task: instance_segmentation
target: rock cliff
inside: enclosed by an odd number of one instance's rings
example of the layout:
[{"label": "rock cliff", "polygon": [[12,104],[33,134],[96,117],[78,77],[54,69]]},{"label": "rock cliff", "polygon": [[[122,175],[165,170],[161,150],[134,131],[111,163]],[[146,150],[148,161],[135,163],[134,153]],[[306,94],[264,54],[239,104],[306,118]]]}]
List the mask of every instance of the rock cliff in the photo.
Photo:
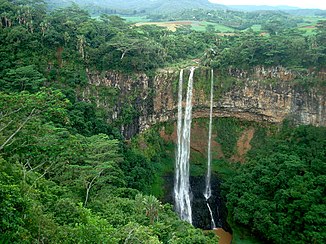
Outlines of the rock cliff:
[{"label": "rock cliff", "polygon": [[[304,74],[287,70],[282,67],[265,68],[257,67],[249,72],[234,69],[230,69],[227,74],[220,75],[216,72],[214,91],[215,96],[213,113],[215,117],[234,117],[249,121],[277,123],[281,123],[285,118],[296,124],[309,124],[317,126],[326,126],[326,88],[313,83],[325,79],[325,72],[314,73],[308,72]],[[112,122],[120,121],[121,129],[125,137],[129,138],[157,123],[175,119],[177,107],[177,95],[178,71],[170,69],[159,70],[153,78],[143,74],[135,74],[129,75],[113,72],[107,72],[103,74],[89,72],[89,86],[81,92],[81,98],[85,100],[94,99],[98,106],[104,107],[108,114],[108,120]],[[193,118],[209,117],[209,70],[197,69],[195,73],[194,85]],[[103,94],[104,89],[109,90],[108,95]],[[183,80],[187,81],[187,71]]]}]

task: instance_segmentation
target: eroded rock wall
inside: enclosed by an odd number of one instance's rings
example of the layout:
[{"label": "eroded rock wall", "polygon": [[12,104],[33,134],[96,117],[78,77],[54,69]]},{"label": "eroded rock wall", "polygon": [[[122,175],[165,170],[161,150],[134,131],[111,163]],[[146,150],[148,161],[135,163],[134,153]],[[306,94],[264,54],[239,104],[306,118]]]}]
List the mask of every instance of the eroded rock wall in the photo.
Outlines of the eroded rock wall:
[{"label": "eroded rock wall", "polygon": [[[296,78],[313,79],[326,76],[323,72],[315,74],[311,73],[302,74],[287,70],[281,67],[266,68],[262,67],[255,67],[250,73],[235,69],[230,69],[227,76],[232,78],[234,82],[226,89],[222,77],[216,74],[214,89],[215,96],[213,113],[215,117],[234,117],[246,120],[259,122],[264,121],[275,123],[280,123],[285,119],[289,119],[298,124],[309,124],[317,126],[326,126],[326,87],[306,87],[296,84]],[[108,72],[101,74],[89,72],[89,85],[82,93],[82,99],[94,98],[97,105],[105,108],[108,112],[108,121],[115,121],[120,119],[121,129],[127,139],[135,134],[145,130],[154,124],[176,119],[177,103],[177,87],[179,76],[178,70],[159,70],[155,76],[151,78],[144,74],[136,74],[128,75],[115,72]],[[195,73],[194,83],[195,83],[193,103],[193,118],[209,117],[209,93],[204,87],[209,81],[209,71],[197,69]],[[114,98],[101,96],[101,89],[106,88],[115,89]],[[131,106],[133,111],[126,112],[126,108]],[[185,72],[185,86],[187,82],[187,72]],[[202,79],[206,75],[208,79]]]}]

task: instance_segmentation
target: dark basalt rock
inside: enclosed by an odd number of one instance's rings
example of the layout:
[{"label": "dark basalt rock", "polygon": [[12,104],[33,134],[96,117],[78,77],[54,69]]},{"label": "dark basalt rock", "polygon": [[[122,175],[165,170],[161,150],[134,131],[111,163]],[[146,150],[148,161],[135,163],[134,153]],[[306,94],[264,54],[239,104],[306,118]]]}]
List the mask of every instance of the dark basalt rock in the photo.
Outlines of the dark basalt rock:
[{"label": "dark basalt rock", "polygon": [[207,204],[208,203],[211,209],[216,227],[217,228],[222,228],[230,232],[230,228],[226,221],[227,219],[227,210],[221,194],[220,184],[221,184],[220,180],[216,176],[212,175],[211,184],[212,191],[212,195],[207,202],[204,196],[205,183],[206,185],[205,178],[207,176],[195,177],[191,177],[190,179],[192,194],[192,202],[193,224],[195,227],[207,230],[212,229],[213,226],[210,213]]},{"label": "dark basalt rock", "polygon": [[[193,225],[198,228],[206,230],[212,229],[212,223],[211,218],[205,197],[203,195],[205,187],[205,182],[206,176],[202,176],[198,177],[190,176],[191,192],[192,213],[193,221]],[[231,229],[227,222],[227,212],[226,205],[221,195],[221,191],[220,187],[221,181],[214,175],[212,175],[212,181],[211,179],[212,189],[212,196],[207,200],[211,208],[216,226],[218,228],[220,227],[229,232],[231,232]],[[163,199],[163,202],[166,203],[174,204],[173,194],[174,180],[174,175],[170,174],[165,177],[165,191],[166,193]]]}]

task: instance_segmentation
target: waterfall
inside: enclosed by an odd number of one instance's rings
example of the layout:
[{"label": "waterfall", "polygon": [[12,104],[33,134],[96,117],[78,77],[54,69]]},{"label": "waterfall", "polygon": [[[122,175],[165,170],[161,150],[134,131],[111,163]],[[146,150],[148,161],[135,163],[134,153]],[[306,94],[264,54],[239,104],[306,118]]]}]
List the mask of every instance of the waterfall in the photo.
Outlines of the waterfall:
[{"label": "waterfall", "polygon": [[213,73],[213,68],[211,71],[211,85],[210,104],[210,116],[209,125],[208,144],[208,150],[207,148],[208,154],[207,166],[206,185],[204,195],[207,201],[211,196],[211,143],[212,125],[212,121],[213,103],[213,82],[214,78]]},{"label": "waterfall", "polygon": [[211,219],[212,229],[215,229],[216,227],[215,221],[214,220],[212,211],[208,202],[206,202],[208,208],[210,213]]},{"label": "waterfall", "polygon": [[177,128],[177,152],[176,156],[175,177],[175,183],[174,192],[175,204],[175,208],[178,213],[181,211],[179,201],[179,196],[180,188],[179,190],[180,174],[180,166],[181,152],[182,132],[182,97],[183,77],[183,68],[182,70],[181,68],[179,77],[178,98],[178,107]]},{"label": "waterfall", "polygon": [[211,73],[211,84],[210,103],[210,117],[209,124],[208,143],[208,150],[207,148],[208,153],[207,166],[206,185],[204,193],[204,196],[206,200],[207,206],[209,210],[211,218],[212,227],[213,229],[216,228],[216,227],[212,212],[208,202],[208,200],[211,196],[211,154],[211,144],[212,126],[212,122],[213,102],[213,91],[214,73],[212,68]]},{"label": "waterfall", "polygon": [[192,224],[192,214],[190,196],[189,169],[190,147],[190,139],[192,116],[192,99],[193,77],[195,68],[191,67],[188,83],[186,101],[186,105],[184,113],[184,119],[182,122],[182,96],[183,70],[180,71],[179,87],[178,96],[178,118],[177,125],[178,141],[176,159],[176,170],[174,192],[175,204],[175,208],[179,215],[181,219],[186,221]]}]

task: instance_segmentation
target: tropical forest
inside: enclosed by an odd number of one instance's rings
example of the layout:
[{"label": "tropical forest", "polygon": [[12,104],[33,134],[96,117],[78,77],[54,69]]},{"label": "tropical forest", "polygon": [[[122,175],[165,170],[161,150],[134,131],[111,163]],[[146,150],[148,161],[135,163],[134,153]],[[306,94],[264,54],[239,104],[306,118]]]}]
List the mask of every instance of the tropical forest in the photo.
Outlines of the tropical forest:
[{"label": "tropical forest", "polygon": [[195,244],[326,243],[326,10],[279,6],[222,5],[206,0],[105,0],[101,1],[79,0],[0,0],[0,243],[106,243]]}]

